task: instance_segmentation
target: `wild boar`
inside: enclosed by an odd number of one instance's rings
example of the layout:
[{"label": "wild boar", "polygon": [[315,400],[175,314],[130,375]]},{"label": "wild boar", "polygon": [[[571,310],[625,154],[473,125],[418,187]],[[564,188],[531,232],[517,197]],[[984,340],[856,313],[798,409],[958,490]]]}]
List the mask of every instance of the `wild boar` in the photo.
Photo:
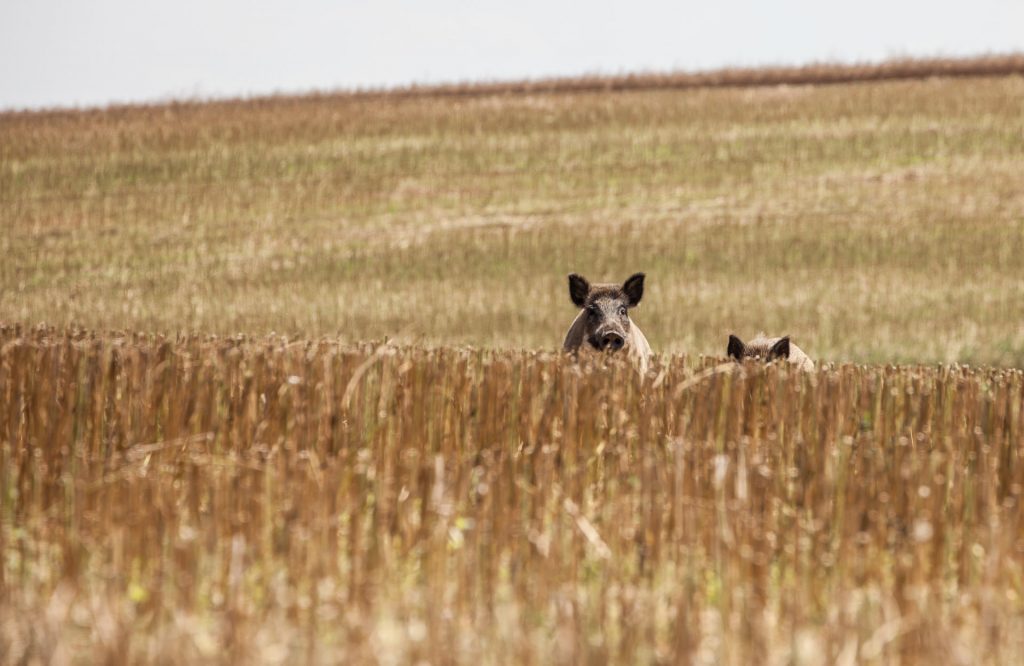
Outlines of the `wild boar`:
[{"label": "wild boar", "polygon": [[568,352],[576,353],[582,348],[611,353],[623,351],[636,363],[642,372],[646,372],[651,354],[651,348],[645,336],[629,316],[629,311],[640,303],[643,295],[645,274],[635,273],[622,284],[592,284],[580,275],[573,273],[568,276],[570,299],[581,310],[566,334],[562,348]]},{"label": "wild boar", "polygon": [[785,360],[801,369],[810,371],[815,367],[813,361],[798,347],[791,343],[789,336],[769,338],[761,333],[747,344],[734,335],[730,335],[727,350],[728,356],[738,361],[749,359],[759,360],[767,362],[778,360]]}]

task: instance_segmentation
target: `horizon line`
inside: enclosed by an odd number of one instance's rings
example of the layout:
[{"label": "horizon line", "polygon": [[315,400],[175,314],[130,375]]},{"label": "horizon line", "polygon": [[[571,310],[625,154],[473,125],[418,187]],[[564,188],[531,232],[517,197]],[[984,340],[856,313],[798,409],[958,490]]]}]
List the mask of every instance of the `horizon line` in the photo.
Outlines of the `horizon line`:
[{"label": "horizon line", "polygon": [[168,98],[148,101],[116,101],[105,104],[78,105],[0,108],[0,119],[12,117],[89,114],[165,108],[250,104],[287,104],[308,101],[330,101],[426,98],[464,98],[506,95],[565,94],[720,88],[764,87],[788,85],[829,85],[937,78],[994,77],[1024,74],[1024,51],[1011,53],[942,57],[897,57],[876,61],[814,61],[803,64],[724,67],[700,70],[643,71],[624,74],[585,74],[497,80],[478,80],[357,87],[217,96]]}]

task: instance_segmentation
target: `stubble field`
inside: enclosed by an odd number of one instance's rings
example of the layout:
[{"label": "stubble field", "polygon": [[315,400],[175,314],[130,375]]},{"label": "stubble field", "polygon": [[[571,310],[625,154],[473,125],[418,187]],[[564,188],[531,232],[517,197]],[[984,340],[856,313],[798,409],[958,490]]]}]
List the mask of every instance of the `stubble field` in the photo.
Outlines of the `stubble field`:
[{"label": "stubble field", "polygon": [[390,337],[412,343],[553,349],[574,314],[564,276],[574,270],[594,280],[620,281],[637,270],[648,272],[648,291],[636,317],[657,352],[722,354],[728,334],[787,333],[812,356],[836,361],[1024,364],[1024,187],[1024,77],[947,78],[840,85],[462,96],[333,96],[0,116],[1,314],[6,321],[171,332],[339,334],[350,341]]},{"label": "stubble field", "polygon": [[[930,663],[1024,662],[1024,434],[1024,220],[1024,77],[1011,75],[760,87],[441,91],[436,94],[354,95],[0,115],[0,661],[28,663]],[[634,315],[658,354],[646,378],[613,358],[572,361],[554,353],[573,315],[564,274],[619,281],[638,269],[648,272],[648,291]],[[721,363],[727,335],[759,332],[787,333],[820,364],[814,373]]]}]

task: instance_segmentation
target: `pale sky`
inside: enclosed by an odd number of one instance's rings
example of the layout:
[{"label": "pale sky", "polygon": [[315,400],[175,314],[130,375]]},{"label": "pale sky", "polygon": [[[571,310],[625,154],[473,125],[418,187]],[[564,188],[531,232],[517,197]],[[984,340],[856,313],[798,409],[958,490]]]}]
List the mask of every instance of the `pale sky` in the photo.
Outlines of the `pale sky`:
[{"label": "pale sky", "polygon": [[594,0],[573,3],[531,0],[439,0],[424,2],[393,0],[316,1],[200,0],[154,3],[137,0],[0,0],[0,109],[104,105],[109,103],[393,86],[416,83],[519,79],[582,74],[711,69],[729,66],[877,61],[897,56],[945,56],[1024,52],[1024,2],[1017,0],[974,0],[967,2],[876,0],[702,0],[698,1]]}]

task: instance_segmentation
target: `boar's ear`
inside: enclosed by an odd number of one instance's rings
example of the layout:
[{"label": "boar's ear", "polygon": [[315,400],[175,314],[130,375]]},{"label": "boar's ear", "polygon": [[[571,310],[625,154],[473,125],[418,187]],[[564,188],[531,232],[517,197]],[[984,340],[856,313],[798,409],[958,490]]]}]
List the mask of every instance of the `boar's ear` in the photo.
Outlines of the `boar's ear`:
[{"label": "boar's ear", "polygon": [[788,359],[790,354],[790,340],[788,336],[786,336],[777,341],[771,348],[768,356],[769,360],[780,359]]},{"label": "boar's ear", "polygon": [[581,308],[583,307],[585,303],[590,290],[590,284],[585,278],[577,274],[573,273],[568,276],[569,290],[570,296],[574,304]]},{"label": "boar's ear", "polygon": [[730,335],[728,345],[727,352],[728,356],[739,361],[743,359],[745,349],[745,345],[736,335]]},{"label": "boar's ear", "polygon": [[628,278],[623,285],[622,290],[626,297],[628,306],[633,307],[639,303],[643,296],[645,275],[644,273],[636,273]]}]

